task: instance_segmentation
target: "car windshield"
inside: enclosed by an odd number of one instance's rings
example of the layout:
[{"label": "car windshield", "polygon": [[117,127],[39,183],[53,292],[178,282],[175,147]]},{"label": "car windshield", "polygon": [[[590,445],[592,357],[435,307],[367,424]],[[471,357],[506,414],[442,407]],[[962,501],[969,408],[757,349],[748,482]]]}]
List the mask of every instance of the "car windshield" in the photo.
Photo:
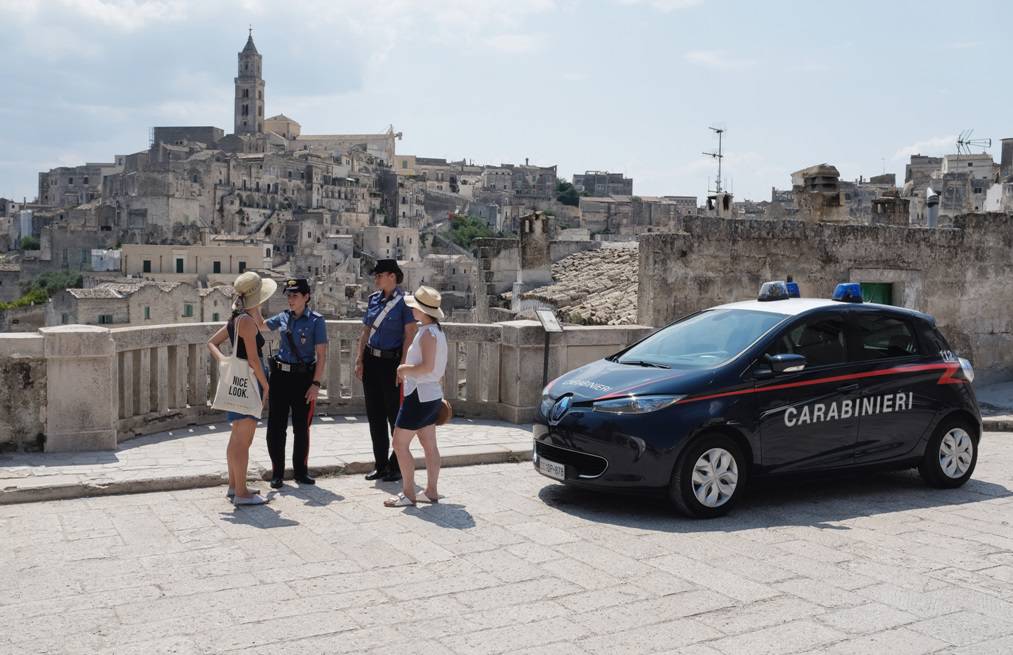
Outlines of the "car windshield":
[{"label": "car windshield", "polygon": [[614,360],[624,364],[646,366],[659,366],[673,368],[705,368],[718,365],[732,359],[769,330],[787,317],[783,314],[739,309],[714,309],[697,314],[659,331],[633,347]]}]

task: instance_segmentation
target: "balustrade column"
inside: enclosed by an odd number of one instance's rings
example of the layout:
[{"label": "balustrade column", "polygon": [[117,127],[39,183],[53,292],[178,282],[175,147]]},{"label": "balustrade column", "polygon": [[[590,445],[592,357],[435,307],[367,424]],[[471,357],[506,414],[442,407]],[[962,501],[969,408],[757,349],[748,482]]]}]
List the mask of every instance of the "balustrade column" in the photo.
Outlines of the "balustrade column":
[{"label": "balustrade column", "polygon": [[117,359],[114,342],[109,329],[96,326],[73,325],[43,328],[38,331],[43,335],[47,370],[47,406],[45,451],[50,452],[114,449],[117,444],[118,401],[117,374]]}]

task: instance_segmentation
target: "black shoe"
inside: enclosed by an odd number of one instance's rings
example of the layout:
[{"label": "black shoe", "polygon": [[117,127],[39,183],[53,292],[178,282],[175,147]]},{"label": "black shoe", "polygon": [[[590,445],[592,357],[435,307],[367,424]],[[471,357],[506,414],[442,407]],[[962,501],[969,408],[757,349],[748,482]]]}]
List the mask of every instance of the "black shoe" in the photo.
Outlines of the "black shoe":
[{"label": "black shoe", "polygon": [[314,478],[311,477],[307,474],[303,474],[301,475],[296,475],[293,479],[297,482],[301,484],[310,485],[315,485],[316,482]]},{"label": "black shoe", "polygon": [[402,476],[399,470],[393,470],[388,472],[383,476],[382,480],[387,482],[402,481]]},{"label": "black shoe", "polygon": [[274,489],[278,489],[282,487],[284,483],[282,477],[278,476],[279,477],[273,477],[270,483],[270,487]]},{"label": "black shoe", "polygon": [[386,471],[377,469],[365,475],[365,480],[372,481],[383,478],[386,474]]}]

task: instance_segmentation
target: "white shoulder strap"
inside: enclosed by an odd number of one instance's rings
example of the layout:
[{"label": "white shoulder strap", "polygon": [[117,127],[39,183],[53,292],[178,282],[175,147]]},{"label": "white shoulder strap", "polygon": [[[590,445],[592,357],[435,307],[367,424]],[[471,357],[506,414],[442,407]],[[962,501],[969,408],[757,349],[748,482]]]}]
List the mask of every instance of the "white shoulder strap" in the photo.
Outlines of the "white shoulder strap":
[{"label": "white shoulder strap", "polygon": [[390,312],[402,299],[402,295],[400,292],[396,292],[387,303],[382,311],[378,315],[372,324],[370,334],[370,339]]}]

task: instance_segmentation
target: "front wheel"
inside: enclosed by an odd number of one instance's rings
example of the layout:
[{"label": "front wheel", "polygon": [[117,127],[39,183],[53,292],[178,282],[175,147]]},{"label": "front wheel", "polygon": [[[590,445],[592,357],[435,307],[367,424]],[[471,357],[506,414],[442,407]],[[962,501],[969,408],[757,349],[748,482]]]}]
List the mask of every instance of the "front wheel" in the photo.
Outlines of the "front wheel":
[{"label": "front wheel", "polygon": [[963,485],[971,476],[976,465],[978,440],[976,430],[963,420],[953,419],[943,422],[933,434],[927,445],[922,461],[919,466],[919,472],[924,481],[929,485],[940,488],[954,488]]},{"label": "front wheel", "polygon": [[723,515],[730,511],[743,491],[748,473],[748,465],[738,445],[729,437],[719,434],[707,434],[694,441],[680,456],[672,476],[669,489],[670,500],[683,513],[694,518],[712,518]]}]

